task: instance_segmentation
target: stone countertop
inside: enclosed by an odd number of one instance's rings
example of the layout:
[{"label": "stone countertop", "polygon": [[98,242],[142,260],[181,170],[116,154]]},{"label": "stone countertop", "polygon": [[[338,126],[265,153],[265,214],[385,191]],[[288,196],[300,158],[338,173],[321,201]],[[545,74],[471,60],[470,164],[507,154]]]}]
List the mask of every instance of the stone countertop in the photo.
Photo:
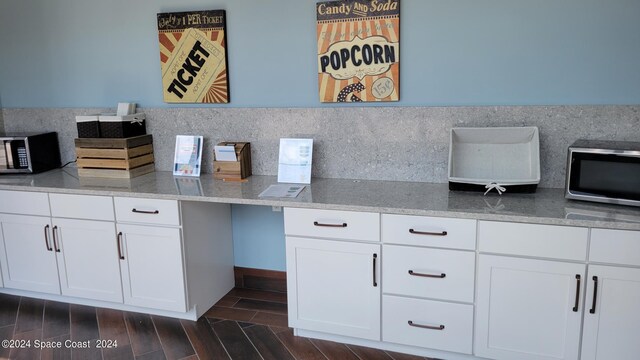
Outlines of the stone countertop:
[{"label": "stone countertop", "polygon": [[640,208],[565,200],[563,189],[539,188],[535,194],[502,194],[492,193],[485,196],[480,192],[453,192],[448,190],[448,185],[430,183],[314,178],[296,199],[258,198],[259,194],[270,185],[278,183],[275,176],[250,176],[247,182],[227,182],[213,179],[212,174],[204,174],[199,178],[175,177],[169,172],[156,172],[130,179],[79,178],[75,168],[67,168],[34,175],[12,175],[0,176],[0,189],[77,194],[120,196],[257,205],[377,212],[384,213],[435,216],[557,225],[565,225],[619,229],[640,230]]}]

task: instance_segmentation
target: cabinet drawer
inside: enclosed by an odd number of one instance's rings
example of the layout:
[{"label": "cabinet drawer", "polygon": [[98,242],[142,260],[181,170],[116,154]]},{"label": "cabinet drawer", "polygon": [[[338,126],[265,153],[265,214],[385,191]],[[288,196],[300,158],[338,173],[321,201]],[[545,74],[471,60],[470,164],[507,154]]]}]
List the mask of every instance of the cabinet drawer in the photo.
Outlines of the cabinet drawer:
[{"label": "cabinet drawer", "polygon": [[471,354],[472,350],[473,306],[435,301],[406,298],[383,295],[383,330],[382,337],[383,341],[407,345]]},{"label": "cabinet drawer", "polygon": [[53,217],[73,218],[82,219],[113,221],[114,217],[113,201],[111,197],[105,196],[74,195],[68,194],[59,194],[51,193],[49,195],[51,206],[51,213]]},{"label": "cabinet drawer", "polygon": [[0,212],[6,213],[32,215],[45,216],[50,216],[49,203],[47,193],[14,191],[10,191],[0,190]]},{"label": "cabinet drawer", "polygon": [[501,222],[480,221],[478,226],[479,250],[483,252],[562,259],[582,261],[586,261],[588,234],[588,228],[529,224]]},{"label": "cabinet drawer", "polygon": [[285,208],[284,214],[285,234],[289,235],[331,238],[378,242],[380,238],[380,228],[379,213],[374,213],[310,209],[292,208]]},{"label": "cabinet drawer", "polygon": [[616,264],[640,266],[640,231],[632,231],[601,229],[591,229],[591,240],[589,256],[590,261]]},{"label": "cabinet drawer", "polygon": [[389,243],[422,246],[428,246],[448,248],[474,250],[476,241],[476,221],[468,219],[457,219],[433,217],[382,214],[382,242]]},{"label": "cabinet drawer", "polygon": [[118,222],[127,222],[151,224],[168,225],[179,226],[180,222],[178,202],[175,200],[165,200],[119,197],[114,198],[116,214],[116,218]]},{"label": "cabinet drawer", "polygon": [[406,247],[402,246],[384,245],[382,254],[383,268],[383,289],[385,293],[467,302],[473,302],[474,294],[474,287],[475,253],[463,251]]}]

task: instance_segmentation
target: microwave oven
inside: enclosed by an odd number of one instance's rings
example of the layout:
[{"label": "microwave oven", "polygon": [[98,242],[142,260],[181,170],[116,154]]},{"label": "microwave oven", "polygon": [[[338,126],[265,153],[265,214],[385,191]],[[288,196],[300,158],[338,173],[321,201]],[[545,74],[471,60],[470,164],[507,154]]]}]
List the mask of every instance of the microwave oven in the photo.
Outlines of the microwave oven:
[{"label": "microwave oven", "polygon": [[605,141],[577,140],[568,150],[567,171],[565,189],[565,198],[570,199],[635,206],[640,206],[640,142]]},{"label": "microwave oven", "polygon": [[36,173],[60,167],[61,163],[57,132],[48,132],[46,133],[10,133],[4,134],[0,133],[0,174],[25,173]]}]

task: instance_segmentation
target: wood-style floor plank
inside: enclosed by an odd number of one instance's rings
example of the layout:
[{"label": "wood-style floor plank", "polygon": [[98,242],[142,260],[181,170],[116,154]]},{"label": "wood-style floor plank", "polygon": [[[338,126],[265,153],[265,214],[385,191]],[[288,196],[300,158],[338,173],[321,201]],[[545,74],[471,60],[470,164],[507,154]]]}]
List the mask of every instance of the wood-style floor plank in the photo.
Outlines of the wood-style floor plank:
[{"label": "wood-style floor plank", "polygon": [[353,345],[347,345],[348,348],[357,355],[360,359],[375,360],[394,360],[386,352],[382,350],[364,347]]},{"label": "wood-style floor plank", "polygon": [[41,340],[42,331],[41,327],[33,330],[20,333],[14,335],[13,340],[19,340],[30,341],[30,347],[25,347],[15,348],[11,349],[10,353],[9,358],[13,360],[31,360],[40,358],[41,349],[34,346],[34,340]]},{"label": "wood-style floor plank", "polygon": [[278,279],[265,278],[265,277],[249,275],[245,274],[243,278],[243,287],[245,288],[261,290],[275,290],[279,292],[286,292],[286,280]]},{"label": "wood-style floor plank", "polygon": [[151,352],[138,356],[135,357],[136,360],[166,360],[166,358],[163,351],[162,350],[159,350]]},{"label": "wood-style floor plank", "polygon": [[152,316],[152,319],[155,325],[157,333],[166,357],[169,360],[175,360],[184,358],[196,354],[179,320],[160,316]]},{"label": "wood-style floor plank", "polygon": [[181,323],[200,360],[217,360],[230,359],[222,344],[213,330],[209,322],[206,318],[202,317],[196,322],[185,320],[181,320]]},{"label": "wood-style floor plank", "polygon": [[287,302],[287,294],[282,292],[277,292],[260,290],[240,288],[234,288],[227,294],[239,298],[251,299],[276,302],[285,303]]},{"label": "wood-style floor plank", "polygon": [[282,314],[282,315],[287,314],[287,305],[282,303],[273,302],[257,300],[249,299],[241,299],[232,307],[237,308],[268,312]]},{"label": "wood-style floor plank", "polygon": [[[0,327],[0,341],[5,340],[12,339],[13,334],[15,326],[12,324],[13,325],[3,326],[5,327]],[[10,348],[0,347],[0,359],[5,359],[9,358],[10,351],[11,349]],[[0,305],[1,306],[4,304]]]},{"label": "wood-style floor plank", "polygon": [[102,352],[104,359],[133,359],[133,354],[128,333],[124,319],[123,312],[117,310],[101,308],[96,309],[97,314],[98,324],[101,340],[105,340],[117,345],[117,347],[109,348],[103,348]]},{"label": "wood-style floor plank", "polygon": [[[70,332],[72,341],[84,341],[97,339],[100,338],[96,312],[96,308],[88,306],[73,304],[69,305],[70,321]],[[86,353],[86,351],[82,351],[82,353]],[[73,357],[73,350],[72,355]]]},{"label": "wood-style floor plank", "polygon": [[[390,351],[385,351],[395,360],[424,360],[426,359],[423,357],[407,354],[394,352]],[[428,358],[426,360],[430,360]],[[438,359],[434,359],[432,360],[436,360]]]},{"label": "wood-style floor plank", "polygon": [[62,346],[58,348],[48,347],[41,350],[41,360],[66,360],[71,359],[71,348],[66,346],[65,347],[65,342],[70,339],[70,334],[67,334],[56,337],[50,338],[45,341],[50,342],[59,342]]},{"label": "wood-style floor plank", "polygon": [[44,307],[44,300],[21,297],[16,323],[14,332],[17,334],[30,331],[37,329],[41,331],[42,327]]},{"label": "wood-style floor plank", "polygon": [[159,350],[162,351],[162,347],[159,340],[150,316],[145,314],[128,312],[124,312],[124,317],[134,355],[136,357]]},{"label": "wood-style floor plank", "polygon": [[233,321],[222,321],[213,324],[214,331],[220,340],[232,359],[253,360],[263,360],[237,323]]},{"label": "wood-style floor plank", "polygon": [[99,308],[96,310],[97,314],[98,324],[100,335],[100,339],[107,340],[111,340],[117,342],[119,346],[129,345],[130,341],[125,322],[123,312],[118,310]]},{"label": "wood-style floor plank", "polygon": [[87,341],[90,342],[90,346],[86,348],[82,347],[72,348],[71,351],[71,360],[102,360],[102,355],[101,350],[95,346],[95,340],[86,340],[79,343],[83,344]]},{"label": "wood-style floor plank", "polygon": [[260,354],[265,360],[295,360],[294,358],[284,345],[280,342],[276,336],[267,326],[259,325],[244,328],[243,330]]},{"label": "wood-style floor plank", "polygon": [[0,294],[0,328],[15,324],[16,322],[20,300],[20,297],[10,295]]},{"label": "wood-style floor plank", "polygon": [[252,319],[256,315],[256,311],[240,309],[223,307],[214,306],[203,315],[206,317],[238,321],[248,321]]},{"label": "wood-style floor plank", "polygon": [[309,340],[330,360],[360,360],[346,345],[339,343],[329,341],[314,339]]},{"label": "wood-style floor plank", "polygon": [[290,329],[277,334],[278,337],[294,356],[297,360],[326,360],[326,358],[311,342],[308,338],[294,336],[293,331]]},{"label": "wood-style floor plank", "polygon": [[231,307],[240,300],[240,299],[241,298],[233,296],[227,295],[223,297],[214,305],[218,306],[225,307]]},{"label": "wood-style floor plank", "polygon": [[58,337],[70,334],[70,317],[69,304],[55,301],[46,301],[44,309],[43,332],[43,339],[48,339],[54,337]]},{"label": "wood-style floor plank", "polygon": [[277,314],[275,313],[257,312],[255,316],[250,320],[250,322],[258,324],[273,326],[280,327],[288,327],[288,319],[287,315]]},{"label": "wood-style floor plank", "polygon": [[121,346],[119,344],[117,348],[102,349],[102,353],[103,359],[108,360],[134,360],[133,351],[131,345],[127,345]]}]

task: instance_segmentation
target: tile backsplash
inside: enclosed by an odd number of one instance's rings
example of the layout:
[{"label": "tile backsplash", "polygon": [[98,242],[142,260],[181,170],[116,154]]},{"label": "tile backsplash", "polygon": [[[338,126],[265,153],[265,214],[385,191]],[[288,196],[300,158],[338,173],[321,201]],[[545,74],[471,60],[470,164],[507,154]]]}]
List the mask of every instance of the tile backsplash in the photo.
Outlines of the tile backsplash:
[{"label": "tile backsplash", "polygon": [[[507,106],[485,107],[432,107],[258,108],[156,108],[139,109],[147,113],[147,132],[153,134],[157,170],[171,171],[176,135],[201,135],[205,137],[203,167],[205,174],[212,171],[213,145],[221,141],[251,141],[253,175],[276,175],[279,139],[285,137],[314,138],[313,176],[318,177],[430,182],[447,182],[449,131],[452,127],[535,126],[540,128],[541,164],[541,187],[563,187],[567,147],[577,139],[610,139],[632,141],[640,141],[640,105],[615,105],[589,106]],[[74,116],[106,111],[99,108],[5,108],[0,115],[0,127],[4,118],[5,131],[58,131],[63,162],[73,160],[75,156],[73,141],[77,134]]]}]

